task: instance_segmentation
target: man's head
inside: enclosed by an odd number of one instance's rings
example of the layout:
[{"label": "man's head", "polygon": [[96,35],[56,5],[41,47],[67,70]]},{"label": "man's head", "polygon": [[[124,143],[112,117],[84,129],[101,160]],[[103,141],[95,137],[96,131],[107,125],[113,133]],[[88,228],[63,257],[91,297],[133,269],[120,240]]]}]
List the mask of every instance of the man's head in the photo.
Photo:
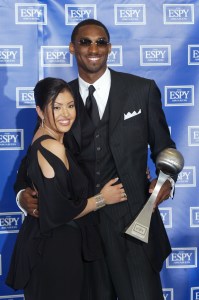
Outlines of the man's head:
[{"label": "man's head", "polygon": [[97,20],[93,19],[88,19],[84,20],[76,25],[71,35],[71,42],[74,42],[78,33],[78,31],[82,26],[91,25],[95,25],[103,28],[106,34],[108,42],[110,42],[110,35],[108,30],[104,24]]},{"label": "man's head", "polygon": [[70,50],[71,54],[75,55],[78,67],[78,70],[81,78],[90,83],[93,83],[103,75],[107,67],[107,63],[108,55],[111,51],[110,36],[108,31],[106,27],[99,21],[92,19],[88,19],[79,23],[74,29],[71,36]]}]

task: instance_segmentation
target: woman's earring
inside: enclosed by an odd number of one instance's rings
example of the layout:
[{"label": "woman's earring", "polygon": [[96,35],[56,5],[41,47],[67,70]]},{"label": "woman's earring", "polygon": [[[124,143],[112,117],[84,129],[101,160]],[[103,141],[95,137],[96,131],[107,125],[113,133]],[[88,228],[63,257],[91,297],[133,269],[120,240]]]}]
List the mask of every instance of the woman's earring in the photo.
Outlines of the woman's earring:
[{"label": "woman's earring", "polygon": [[42,127],[43,129],[44,125],[44,118],[42,118],[41,128]]}]

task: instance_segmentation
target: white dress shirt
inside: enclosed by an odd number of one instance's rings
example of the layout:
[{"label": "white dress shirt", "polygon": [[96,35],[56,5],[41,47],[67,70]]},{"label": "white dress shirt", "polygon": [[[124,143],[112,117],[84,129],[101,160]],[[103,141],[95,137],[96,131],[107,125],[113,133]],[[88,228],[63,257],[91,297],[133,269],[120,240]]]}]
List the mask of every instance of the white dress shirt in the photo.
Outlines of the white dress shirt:
[{"label": "white dress shirt", "polygon": [[[101,119],[104,113],[106,105],[108,100],[110,89],[111,83],[111,79],[110,70],[107,68],[104,74],[96,81],[92,84],[95,88],[94,96],[96,100],[99,112],[100,118]],[[87,96],[88,96],[88,88],[90,85],[90,84],[86,82],[79,76],[78,77],[80,94],[83,100],[84,104],[85,104]]]}]

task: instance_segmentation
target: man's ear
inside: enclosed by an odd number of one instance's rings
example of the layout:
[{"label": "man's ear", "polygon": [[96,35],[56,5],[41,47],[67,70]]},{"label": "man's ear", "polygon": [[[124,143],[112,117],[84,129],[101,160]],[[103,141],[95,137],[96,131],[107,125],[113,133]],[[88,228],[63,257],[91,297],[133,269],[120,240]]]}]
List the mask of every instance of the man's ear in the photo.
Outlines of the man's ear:
[{"label": "man's ear", "polygon": [[75,51],[75,48],[73,43],[71,41],[69,45],[69,50],[72,55],[74,55]]},{"label": "man's ear", "polygon": [[110,54],[112,49],[112,45],[110,44],[107,46],[109,47],[108,52]]}]

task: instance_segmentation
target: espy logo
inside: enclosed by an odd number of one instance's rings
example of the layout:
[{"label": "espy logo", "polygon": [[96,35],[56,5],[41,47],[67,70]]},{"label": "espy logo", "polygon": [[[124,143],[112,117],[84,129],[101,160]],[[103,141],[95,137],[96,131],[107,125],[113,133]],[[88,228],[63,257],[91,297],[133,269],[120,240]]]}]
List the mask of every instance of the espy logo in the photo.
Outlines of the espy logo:
[{"label": "espy logo", "polygon": [[174,295],[173,288],[163,288],[163,294],[164,300],[174,300]]},{"label": "espy logo", "polygon": [[199,207],[190,207],[190,227],[199,227]]},{"label": "espy logo", "polygon": [[65,25],[77,25],[79,22],[89,18],[96,19],[97,19],[97,17],[96,4],[65,4]]},{"label": "espy logo", "polygon": [[164,224],[165,228],[172,228],[172,208],[170,207],[159,207],[160,214]]},{"label": "espy logo", "polygon": [[169,45],[140,45],[140,65],[143,66],[166,66],[171,65],[171,46]]},{"label": "espy logo", "polygon": [[34,94],[34,90],[33,92],[34,87],[16,87],[16,107],[19,108],[35,108],[35,103]]},{"label": "espy logo", "polygon": [[191,299],[189,300],[199,300],[199,287],[191,287]]},{"label": "espy logo", "polygon": [[180,86],[165,86],[165,106],[193,106],[194,104],[194,86],[192,85],[182,85]]},{"label": "espy logo", "polygon": [[29,3],[16,3],[15,6],[15,24],[21,24],[23,25],[28,24],[39,25],[37,24],[43,25],[47,25],[47,4]]},{"label": "espy logo", "polygon": [[41,46],[41,66],[44,67],[68,67],[72,66],[72,56],[69,51],[69,46]]},{"label": "espy logo", "polygon": [[195,247],[186,247],[182,248],[172,248],[172,252],[166,260],[166,268],[197,268],[197,248]]},{"label": "espy logo", "polygon": [[115,25],[145,25],[146,23],[146,5],[144,4],[114,4],[114,11]]},{"label": "espy logo", "polygon": [[23,222],[24,218],[24,214],[21,212],[6,212],[4,213],[0,213],[0,234],[5,233],[18,233],[19,230]]},{"label": "espy logo", "polygon": [[194,24],[194,4],[163,4],[163,12],[164,24],[172,25],[185,24]]},{"label": "espy logo", "polygon": [[19,67],[23,66],[23,46],[21,45],[0,45],[0,67],[10,66],[15,67]]},{"label": "espy logo", "polygon": [[23,150],[24,148],[24,133],[23,129],[0,129],[0,150]]},{"label": "espy logo", "polygon": [[107,62],[108,66],[123,66],[123,61],[122,46],[120,45],[112,45],[111,50],[111,52],[108,56],[108,58]]},{"label": "espy logo", "polygon": [[184,166],[182,171],[179,173],[177,181],[175,186],[178,187],[196,187],[196,167],[194,166]]},{"label": "espy logo", "polygon": [[199,45],[197,44],[193,45],[188,45],[188,65],[199,65]]},{"label": "espy logo", "polygon": [[199,146],[199,126],[188,126],[188,146],[192,147],[197,146]]}]

